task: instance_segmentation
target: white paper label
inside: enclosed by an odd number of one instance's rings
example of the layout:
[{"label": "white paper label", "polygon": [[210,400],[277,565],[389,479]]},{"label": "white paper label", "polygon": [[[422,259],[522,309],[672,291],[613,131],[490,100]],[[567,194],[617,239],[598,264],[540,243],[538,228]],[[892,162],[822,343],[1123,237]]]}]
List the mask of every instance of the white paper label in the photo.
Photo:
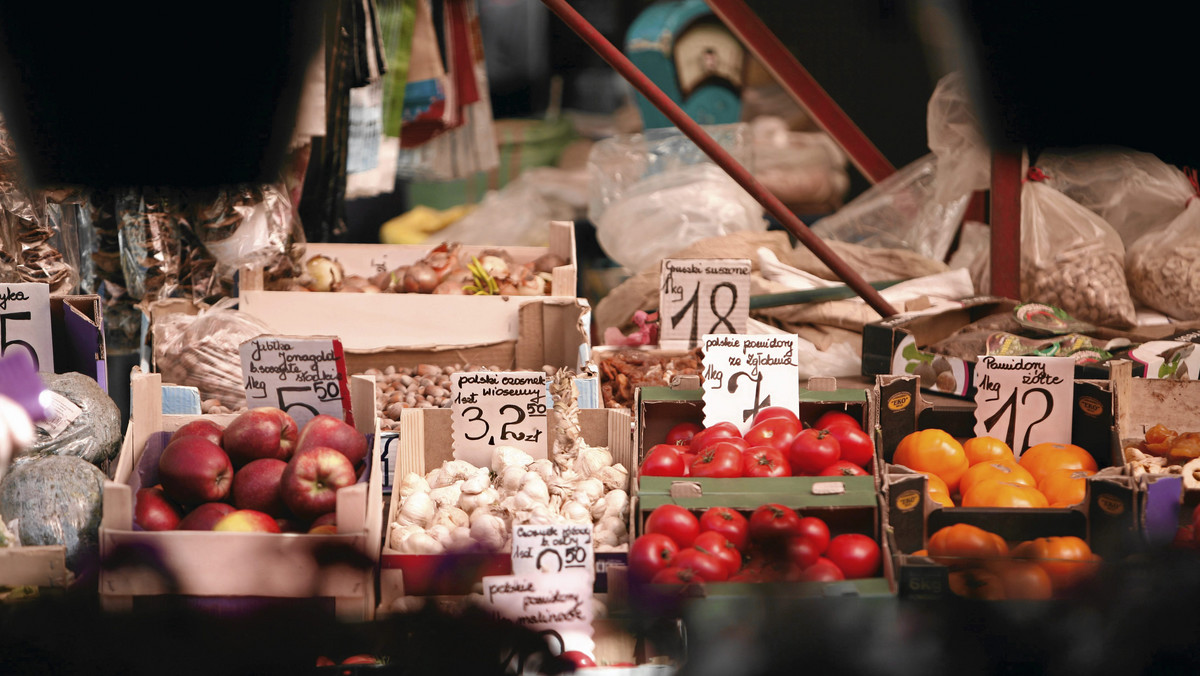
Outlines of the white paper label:
[{"label": "white paper label", "polygon": [[660,343],[662,347],[672,349],[697,347],[701,334],[723,333],[738,334],[745,333],[749,318],[749,305],[751,262],[747,259],[663,259],[660,268],[660,292],[659,297]]},{"label": "white paper label", "polygon": [[345,361],[340,340],[329,337],[260,336],[239,345],[248,408],[271,406],[279,408],[290,414],[300,428],[317,414],[325,414],[351,422]]},{"label": "white paper label", "polygon": [[496,372],[457,372],[451,376],[452,445],[454,458],[467,461],[478,467],[488,467],[495,446],[513,446],[536,458],[547,458],[547,421],[548,393],[545,374],[541,372]]},{"label": "white paper label", "polygon": [[561,523],[546,525],[514,525],[512,535],[512,565],[514,574],[554,573],[566,571],[581,570],[588,573],[590,580],[594,581],[595,567],[593,540],[593,528],[592,524]]},{"label": "white paper label", "polygon": [[33,358],[37,371],[51,373],[55,372],[48,284],[42,283],[0,284],[0,357],[14,350],[24,350]]},{"label": "white paper label", "polygon": [[560,634],[573,633],[592,635],[593,605],[592,583],[582,570],[550,574],[536,573],[526,575],[488,576],[482,579],[484,600],[498,616],[535,631],[552,631]]},{"label": "white paper label", "polygon": [[1182,380],[1193,380],[1200,379],[1200,351],[1195,343],[1174,341],[1149,341],[1139,345],[1130,351],[1129,355],[1132,361],[1142,363],[1145,368],[1145,378]]},{"label": "white paper label", "polygon": [[36,423],[36,427],[53,439],[58,437],[61,433],[69,427],[72,422],[82,414],[82,410],[69,399],[59,393],[47,390],[49,396],[42,399],[46,411],[47,419]]},{"label": "white paper label", "polygon": [[797,358],[799,343],[797,335],[703,335],[703,398],[705,417],[702,423],[707,427],[723,421],[733,422],[743,433],[747,431],[758,411],[769,406],[782,406],[797,412],[799,405],[799,370]]},{"label": "white paper label", "polygon": [[1069,443],[1071,438],[1074,361],[1071,357],[987,356],[980,357],[975,371],[976,403],[974,432],[976,436],[989,436],[1004,440],[1017,456],[1031,446],[1044,442]]}]

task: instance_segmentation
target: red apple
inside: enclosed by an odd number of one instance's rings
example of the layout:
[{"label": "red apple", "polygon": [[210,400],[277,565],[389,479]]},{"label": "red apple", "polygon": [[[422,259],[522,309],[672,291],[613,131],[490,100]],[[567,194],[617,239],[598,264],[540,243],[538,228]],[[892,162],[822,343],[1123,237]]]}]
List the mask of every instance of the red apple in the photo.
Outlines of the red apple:
[{"label": "red apple", "polygon": [[175,431],[170,438],[170,442],[185,436],[201,436],[211,441],[218,446],[222,445],[222,441],[224,428],[219,424],[211,420],[205,419],[198,419],[187,423],[182,426]]},{"label": "red apple", "polygon": [[224,500],[230,492],[233,474],[233,469],[229,458],[221,448],[202,436],[185,436],[169,443],[163,451],[158,464],[159,480],[166,495],[184,506]]},{"label": "red apple", "polygon": [[336,491],[357,482],[354,467],[345,455],[333,448],[317,446],[295,454],[284,471],[280,490],[285,504],[298,517],[312,519],[336,510]]},{"label": "red apple", "polygon": [[186,514],[177,526],[177,530],[197,530],[204,531],[211,530],[222,517],[236,510],[233,505],[221,502],[210,502],[199,505]]},{"label": "red apple", "polygon": [[298,438],[298,432],[295,421],[286,413],[275,407],[259,407],[240,413],[224,430],[224,447],[235,467],[239,468],[256,459],[262,458],[289,459]]},{"label": "red apple", "polygon": [[356,468],[363,462],[368,450],[366,437],[352,425],[335,417],[323,414],[319,414],[306,423],[300,434],[296,449],[296,453],[315,446],[324,446],[333,448],[343,453]]},{"label": "red apple", "polygon": [[283,517],[287,515],[287,509],[280,494],[281,479],[288,462],[272,458],[262,458],[250,462],[235,472],[232,485],[232,502],[239,509],[251,509],[264,512],[274,517]]},{"label": "red apple", "polygon": [[231,532],[257,532],[280,533],[281,531],[274,518],[267,514],[255,510],[243,509],[231,512],[220,519],[213,527],[212,531]]},{"label": "red apple", "polygon": [[145,531],[160,531],[176,529],[182,518],[182,510],[172,501],[165,494],[159,484],[151,487],[139,489],[136,494],[134,513],[135,523]]},{"label": "red apple", "polygon": [[308,522],[290,516],[288,517],[277,517],[275,520],[281,531],[285,533],[307,533],[309,526]]},{"label": "red apple", "polygon": [[308,528],[307,533],[312,534],[337,534],[336,519],[336,511],[324,514],[313,521]]}]

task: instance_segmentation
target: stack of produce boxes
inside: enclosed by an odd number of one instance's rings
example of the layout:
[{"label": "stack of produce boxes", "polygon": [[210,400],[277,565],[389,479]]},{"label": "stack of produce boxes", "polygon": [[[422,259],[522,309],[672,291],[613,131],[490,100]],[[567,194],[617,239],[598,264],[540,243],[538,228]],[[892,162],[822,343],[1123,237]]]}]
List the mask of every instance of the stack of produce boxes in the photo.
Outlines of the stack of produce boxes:
[{"label": "stack of produce boxes", "polygon": [[[1066,594],[1084,566],[1066,565],[1067,573],[1054,589],[1049,576],[1033,571],[1042,584],[1004,590],[997,579],[1031,572],[1019,566],[1036,557],[1032,548],[1071,545],[1075,549],[1062,555],[1084,557],[1090,571],[1097,557],[1116,559],[1132,551],[1137,535],[1137,505],[1133,483],[1113,455],[1113,396],[1108,381],[1075,381],[1072,442],[1037,460],[1042,451],[1027,452],[1018,463],[1004,442],[975,436],[974,405],[966,402],[933,406],[920,396],[916,376],[879,376],[877,385],[879,446],[886,470],[887,526],[896,558],[899,590],[904,597],[941,597],[953,593],[981,598],[1024,598]],[[963,506],[958,487],[944,486],[952,482],[979,483],[990,470],[1005,483],[1023,483],[1029,488],[1011,487],[1015,491],[1040,492],[1046,507]],[[963,455],[965,471],[916,471],[902,463],[922,466],[938,447],[949,448],[945,455]],[[1065,486],[1050,485],[1042,478],[1054,463],[1062,464]],[[987,551],[994,543],[996,548],[983,564],[971,555],[980,545]],[[980,531],[993,534],[981,541]],[[959,553],[946,554],[946,546]]]},{"label": "stack of produce boxes", "polygon": [[[723,531],[743,560],[734,562],[718,580],[685,585],[686,593],[711,599],[743,597],[765,592],[799,597],[837,595],[887,597],[895,594],[886,541],[881,539],[881,510],[878,457],[871,448],[861,470],[835,468],[823,476],[744,476],[738,477],[648,476],[644,470],[636,482],[633,529],[638,538],[630,550],[630,585],[649,583],[651,591],[671,594],[678,584],[691,581],[693,564],[657,566],[665,558],[697,556],[681,552],[705,547],[665,544],[671,556],[651,546],[649,557],[643,555],[654,535],[689,530],[692,517],[699,522],[700,537],[708,537],[707,530]],[[643,462],[658,444],[673,443],[672,432],[690,424],[700,429],[704,405],[698,384],[685,382],[678,388],[642,388],[638,394],[638,452]],[[869,429],[874,416],[871,392],[861,389],[837,389],[834,379],[811,379],[807,388],[801,388],[799,410],[794,412],[803,428],[844,416],[854,421],[852,427]],[[816,552],[794,543],[812,537]],[[830,561],[838,563],[838,571],[828,570]],[[810,560],[827,559],[816,565]]]},{"label": "stack of produce boxes", "polygon": [[135,368],[131,384],[133,410],[113,481],[106,482],[100,536],[100,554],[108,562],[126,562],[124,566],[107,566],[100,572],[100,596],[105,608],[132,608],[139,599],[166,594],[199,597],[234,604],[247,597],[267,597],[279,599],[321,599],[331,605],[339,618],[360,621],[373,617],[375,602],[375,566],[381,534],[383,509],[378,446],[370,443],[378,431],[372,403],[374,384],[369,377],[351,377],[350,392],[354,421],[359,433],[367,436],[368,456],[357,483],[336,490],[335,526],[301,532],[219,532],[208,530],[144,530],[135,516],[140,488],[156,483],[161,453],[171,433],[194,421],[209,421],[224,427],[235,419],[236,415],[162,415],[161,378],[156,374],[142,374]]}]

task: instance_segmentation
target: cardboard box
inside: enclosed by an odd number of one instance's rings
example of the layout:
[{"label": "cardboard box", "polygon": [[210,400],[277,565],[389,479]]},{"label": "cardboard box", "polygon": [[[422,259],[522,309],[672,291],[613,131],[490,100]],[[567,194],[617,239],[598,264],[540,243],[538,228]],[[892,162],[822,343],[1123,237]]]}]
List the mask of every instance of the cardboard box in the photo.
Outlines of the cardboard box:
[{"label": "cardboard box", "polygon": [[[135,370],[131,383],[133,411],[113,481],[106,482],[100,535],[100,552],[105,561],[116,555],[135,554],[156,561],[169,575],[148,566],[115,569],[101,568],[99,581],[101,602],[106,609],[132,608],[135,598],[169,593],[200,597],[333,598],[338,618],[360,621],[372,618],[375,605],[374,567],[364,570],[338,565],[320,565],[318,555],[348,546],[373,561],[377,558],[382,526],[382,472],[369,470],[367,480],[340,490],[337,497],[337,535],[234,533],[187,531],[147,532],[136,529],[133,522],[133,499],[141,480],[135,469],[141,461],[153,462],[147,454],[160,451],[167,435],[188,422],[203,417],[226,425],[235,415],[203,416],[161,414],[161,378],[156,374],[142,374]],[[357,426],[362,433],[375,436],[377,428],[373,407],[373,379],[358,376],[351,378],[351,394]],[[370,468],[379,467],[378,445],[372,444]]]},{"label": "cardboard box", "polygon": [[66,547],[62,545],[6,547],[0,548],[0,587],[36,586],[43,587],[66,588],[75,577],[66,566]]},{"label": "cardboard box", "polygon": [[58,373],[79,372],[95,379],[104,390],[108,392],[107,355],[103,332],[103,313],[99,295],[54,295],[50,296],[51,316],[55,366]]},{"label": "cardboard box", "polygon": [[[317,293],[302,291],[265,291],[254,275],[244,275],[239,292],[239,309],[262,320],[282,335],[326,335],[336,330],[348,354],[399,348],[424,349],[447,345],[478,346],[519,339],[518,307],[531,302],[553,298],[576,300],[576,264],[573,225],[564,221],[551,223],[549,248],[505,247],[520,262],[531,261],[548,252],[563,256],[569,263],[554,270],[554,282],[549,296],[462,296],[404,293]],[[375,275],[382,264],[386,270],[418,260],[434,247],[401,245],[310,244],[307,254],[324,253],[345,262],[347,274]],[[465,251],[478,253],[492,247],[464,246]]]},{"label": "cardboard box", "polygon": [[[394,521],[400,506],[399,492],[393,490],[384,529],[384,539],[380,561],[380,613],[386,613],[394,601],[403,596],[452,595],[467,594],[483,575],[511,574],[511,555],[507,553],[452,553],[433,555],[400,554],[391,548],[387,539],[388,526]],[[402,415],[398,458],[395,473],[398,482],[411,471],[422,476],[453,458],[451,443],[451,411],[447,409],[409,409]],[[621,463],[634,474],[631,425],[628,412],[614,409],[580,409],[580,421],[583,438],[591,445],[606,446],[612,455],[614,464]],[[596,552],[597,591],[607,590],[606,569],[609,564],[625,564],[625,553]],[[548,430],[554,430],[555,416],[552,410],[547,417]],[[546,443],[552,443],[550,434]]]}]

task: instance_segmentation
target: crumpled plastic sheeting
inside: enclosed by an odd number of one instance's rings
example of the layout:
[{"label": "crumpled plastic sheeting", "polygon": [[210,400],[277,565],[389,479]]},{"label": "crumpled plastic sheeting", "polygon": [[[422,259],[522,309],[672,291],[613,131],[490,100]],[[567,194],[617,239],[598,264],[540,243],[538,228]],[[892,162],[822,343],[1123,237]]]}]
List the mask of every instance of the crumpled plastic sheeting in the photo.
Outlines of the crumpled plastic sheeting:
[{"label": "crumpled plastic sheeting", "polygon": [[23,546],[52,545],[65,545],[67,566],[77,573],[81,564],[98,555],[98,533],[102,516],[102,502],[105,474],[95,466],[78,457],[52,455],[24,458],[16,463],[0,483],[0,513],[7,519],[17,519],[20,539]]},{"label": "crumpled plastic sheeting", "polygon": [[54,455],[79,457],[105,471],[119,452],[122,440],[121,415],[117,405],[92,378],[79,373],[72,372],[61,374],[40,374],[48,389],[68,399],[81,409],[81,413],[59,434],[53,437],[38,428],[36,441],[21,452],[19,456],[35,456]]}]

